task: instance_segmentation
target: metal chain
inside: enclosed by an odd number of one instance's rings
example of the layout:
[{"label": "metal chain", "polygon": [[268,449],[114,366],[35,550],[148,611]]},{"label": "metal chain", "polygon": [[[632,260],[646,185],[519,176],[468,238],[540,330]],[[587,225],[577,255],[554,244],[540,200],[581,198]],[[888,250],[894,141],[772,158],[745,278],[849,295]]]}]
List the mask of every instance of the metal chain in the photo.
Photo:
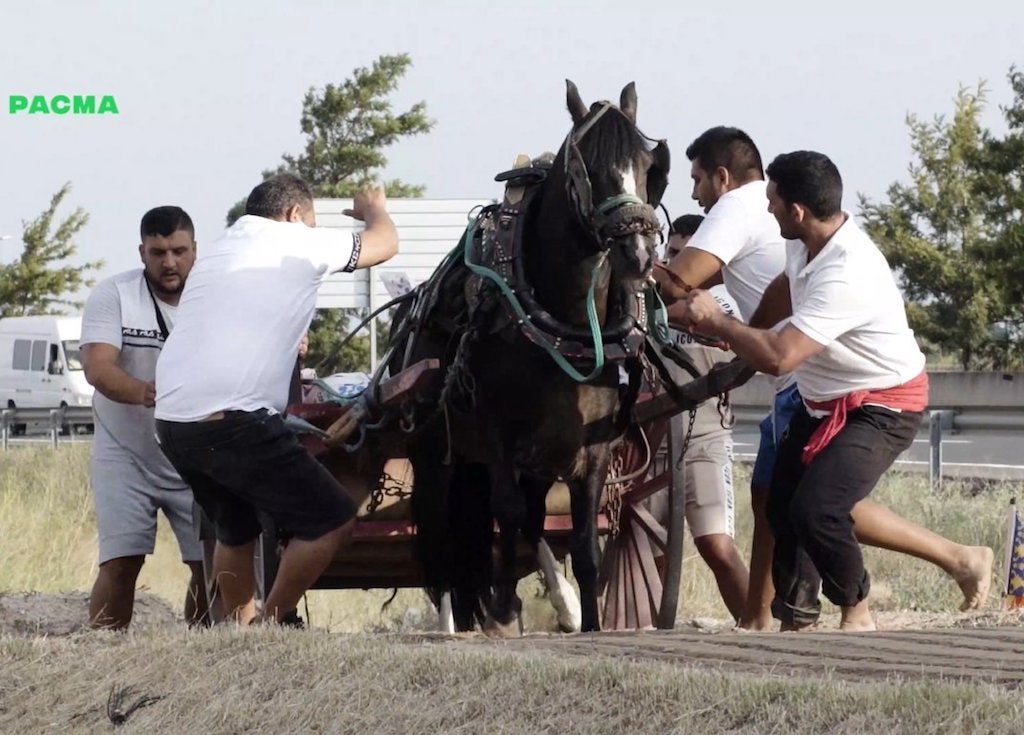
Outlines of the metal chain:
[{"label": "metal chain", "polygon": [[[623,503],[622,499],[623,483],[616,483],[611,485],[606,485],[606,501],[604,510],[609,526],[609,533],[612,538],[616,538],[619,532],[621,515]],[[608,474],[615,477],[620,475],[625,464],[625,456],[623,452],[615,451],[609,463]]]},{"label": "metal chain", "polygon": [[687,429],[683,440],[682,447],[677,460],[677,466],[684,461],[684,457],[691,439],[697,413],[696,407],[689,411],[689,417]]},{"label": "metal chain", "polygon": [[407,486],[406,482],[393,476],[384,471],[376,486],[373,490],[368,501],[366,513],[371,514],[382,506],[386,498],[395,498],[401,500],[411,496],[412,491]]}]

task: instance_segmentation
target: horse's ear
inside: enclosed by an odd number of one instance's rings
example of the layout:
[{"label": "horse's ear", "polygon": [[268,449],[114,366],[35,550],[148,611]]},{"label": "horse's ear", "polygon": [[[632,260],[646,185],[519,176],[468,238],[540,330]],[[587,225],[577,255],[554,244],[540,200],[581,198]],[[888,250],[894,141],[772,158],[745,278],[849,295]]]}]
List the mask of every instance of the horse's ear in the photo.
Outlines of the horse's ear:
[{"label": "horse's ear", "polygon": [[624,87],[621,93],[619,108],[634,125],[636,124],[636,117],[637,99],[634,81]]},{"label": "horse's ear", "polygon": [[567,106],[574,124],[577,125],[585,118],[588,113],[588,109],[582,100],[576,85],[571,81],[566,78],[567,94]]},{"label": "horse's ear", "polygon": [[652,163],[647,172],[646,185],[647,203],[656,208],[660,203],[668,184],[668,178],[671,162],[669,149],[666,141],[660,140],[652,152]]}]

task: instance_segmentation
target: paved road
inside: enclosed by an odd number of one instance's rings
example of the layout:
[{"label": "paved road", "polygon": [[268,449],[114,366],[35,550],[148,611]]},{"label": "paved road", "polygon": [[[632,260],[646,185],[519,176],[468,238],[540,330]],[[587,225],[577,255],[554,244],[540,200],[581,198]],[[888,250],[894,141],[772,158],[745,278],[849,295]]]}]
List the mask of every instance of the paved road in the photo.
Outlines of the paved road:
[{"label": "paved road", "polygon": [[[975,432],[958,434],[945,433],[942,445],[943,474],[949,476],[978,477],[988,479],[1024,480],[1024,435],[1010,433]],[[905,452],[897,462],[897,466],[905,469],[928,472],[930,447],[927,433],[918,436],[913,446]],[[759,437],[750,427],[740,427],[734,433],[734,448],[738,459],[751,461],[756,454]]]},{"label": "paved road", "polygon": [[[1001,432],[976,432],[955,434],[947,432],[943,440],[943,475],[958,477],[977,477],[987,479],[1024,480],[1024,434]],[[914,471],[928,472],[929,463],[929,439],[927,433],[921,433],[915,441],[914,445],[897,460],[897,466]],[[734,433],[734,448],[738,460],[752,461],[756,454],[759,437],[754,428],[749,426],[739,426]],[[38,432],[28,436],[10,438],[11,447],[46,444],[51,441],[49,434]],[[91,441],[91,435],[78,435],[69,437],[60,437],[59,442],[76,441]]]}]

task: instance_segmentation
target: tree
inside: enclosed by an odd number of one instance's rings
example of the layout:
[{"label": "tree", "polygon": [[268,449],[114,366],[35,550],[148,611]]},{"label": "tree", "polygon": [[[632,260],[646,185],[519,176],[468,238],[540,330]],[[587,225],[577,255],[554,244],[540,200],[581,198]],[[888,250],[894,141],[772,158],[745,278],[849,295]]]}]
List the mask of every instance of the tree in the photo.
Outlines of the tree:
[{"label": "tree", "polygon": [[[420,100],[406,111],[395,114],[388,98],[411,65],[411,58],[405,54],[380,56],[369,68],[361,67],[354,70],[352,77],[339,85],[329,84],[321,90],[311,87],[305,95],[300,123],[306,142],[304,151],[298,156],[283,154],[283,162],[276,169],[263,171],[264,180],[278,173],[295,173],[309,183],[318,197],[349,198],[375,179],[388,162],[383,150],[403,137],[428,133],[435,123],[426,116],[426,104]],[[421,197],[425,187],[394,179],[383,183],[390,197]],[[227,216],[228,225],[244,213],[244,199],[232,207]]]},{"label": "tree", "polygon": [[1024,72],[1013,66],[1007,76],[1013,95],[1013,103],[1001,109],[1009,132],[1001,138],[987,132],[984,138],[981,161],[981,190],[994,240],[992,259],[997,266],[992,275],[996,285],[1001,289],[1007,311],[998,327],[991,350],[996,366],[1024,365]]},{"label": "tree", "polygon": [[[388,162],[383,150],[405,137],[429,132],[435,123],[427,117],[425,102],[417,102],[404,112],[394,113],[388,96],[397,89],[398,83],[412,64],[408,54],[381,55],[369,68],[361,67],[354,70],[352,77],[339,85],[329,84],[321,90],[310,88],[305,95],[300,123],[307,142],[303,152],[296,156],[284,154],[282,163],[276,169],[263,171],[264,179],[279,173],[295,173],[309,183],[317,197],[348,198],[378,178]],[[331,354],[336,344],[356,322],[366,316],[366,310],[318,310],[310,329],[310,348],[306,364],[315,365]],[[338,359],[322,363],[321,372],[366,370],[369,366],[369,336],[357,335],[342,350]],[[393,179],[383,182],[389,197],[421,197],[425,187]],[[245,204],[243,200],[234,205],[227,215],[228,226],[244,213]],[[386,343],[386,326],[378,319],[379,342]]]},{"label": "tree", "polygon": [[996,238],[983,193],[984,144],[987,134],[978,122],[985,103],[985,86],[981,83],[973,91],[962,87],[957,94],[952,122],[938,115],[930,123],[912,114],[907,117],[915,160],[909,165],[910,184],[894,183],[887,190],[888,202],[875,203],[860,194],[860,214],[869,233],[897,271],[908,305],[908,316],[912,329],[925,340],[925,347],[956,354],[963,370],[987,367],[992,363],[992,326],[1006,315],[1005,293],[994,273],[999,265],[992,259],[996,251]]},{"label": "tree", "polygon": [[32,221],[23,223],[23,249],[18,261],[0,265],[0,317],[55,313],[62,313],[65,307],[81,308],[82,302],[68,298],[82,287],[91,287],[95,281],[86,275],[102,267],[103,261],[92,261],[78,266],[67,264],[67,260],[78,251],[73,238],[88,222],[88,215],[82,208],[77,208],[53,229],[57,210],[72,188],[69,181],[52,197],[49,207]]},{"label": "tree", "polygon": [[[365,309],[318,309],[310,326],[308,352],[304,364],[317,370],[318,374],[325,375],[337,372],[349,372],[368,371],[370,364],[370,344],[368,335],[364,333],[355,336],[338,350],[338,344],[367,314]],[[390,318],[384,319],[385,314],[378,318],[377,334],[378,345],[387,345],[390,333]]]},{"label": "tree", "polygon": [[[337,86],[329,84],[321,91],[311,88],[304,98],[301,128],[307,139],[305,150],[298,156],[283,155],[284,162],[274,173],[289,172],[298,174],[312,186],[318,197],[349,198],[375,179],[377,171],[385,167],[388,162],[382,151],[403,137],[429,132],[434,123],[426,115],[426,102],[418,102],[404,112],[393,114],[387,95],[393,92],[412,63],[407,54],[379,57],[370,68],[357,68],[350,79]],[[384,183],[390,197],[420,197],[424,191],[424,186],[407,184],[396,179]]]}]

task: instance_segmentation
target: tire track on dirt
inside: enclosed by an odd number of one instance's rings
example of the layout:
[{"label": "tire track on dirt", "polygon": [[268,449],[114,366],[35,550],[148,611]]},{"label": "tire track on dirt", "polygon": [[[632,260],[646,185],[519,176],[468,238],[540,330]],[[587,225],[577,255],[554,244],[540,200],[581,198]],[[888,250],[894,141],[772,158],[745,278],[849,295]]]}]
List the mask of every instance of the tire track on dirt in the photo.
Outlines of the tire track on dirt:
[{"label": "tire track on dirt", "polygon": [[825,675],[853,680],[928,679],[985,681],[1015,688],[1024,687],[1024,628],[976,628],[844,634],[833,632],[809,632],[798,634],[757,634],[656,632],[606,633],[568,636],[531,636],[510,640],[461,639],[461,643],[508,647],[515,650],[543,652],[566,656],[595,656],[627,658],[637,661],[651,660],[738,673],[765,674],[804,677]]}]

